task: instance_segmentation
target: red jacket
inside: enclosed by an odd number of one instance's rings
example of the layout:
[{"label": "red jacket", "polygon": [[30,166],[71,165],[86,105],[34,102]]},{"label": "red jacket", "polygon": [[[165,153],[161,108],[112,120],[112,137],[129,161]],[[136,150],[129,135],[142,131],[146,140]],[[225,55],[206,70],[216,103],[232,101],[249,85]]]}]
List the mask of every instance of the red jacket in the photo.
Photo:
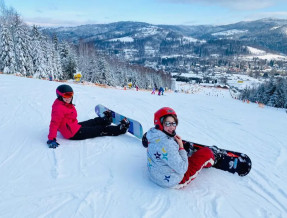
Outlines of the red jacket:
[{"label": "red jacket", "polygon": [[73,104],[68,104],[64,102],[57,99],[53,102],[52,108],[51,119],[48,138],[49,140],[53,140],[57,135],[57,131],[59,130],[62,135],[66,138],[70,138],[74,136],[80,128],[82,126],[78,124],[77,116],[77,112]]}]

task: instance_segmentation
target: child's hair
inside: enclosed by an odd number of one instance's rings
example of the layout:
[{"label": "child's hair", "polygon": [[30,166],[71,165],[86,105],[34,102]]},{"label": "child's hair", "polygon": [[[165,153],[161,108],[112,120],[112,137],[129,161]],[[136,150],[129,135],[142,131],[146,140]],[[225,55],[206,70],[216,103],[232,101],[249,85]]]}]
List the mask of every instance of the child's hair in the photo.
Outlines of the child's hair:
[{"label": "child's hair", "polygon": [[178,120],[177,116],[173,115],[174,114],[171,114],[167,115],[163,117],[162,118],[161,120],[162,126],[165,121],[169,116],[173,117],[177,125],[178,125]]}]

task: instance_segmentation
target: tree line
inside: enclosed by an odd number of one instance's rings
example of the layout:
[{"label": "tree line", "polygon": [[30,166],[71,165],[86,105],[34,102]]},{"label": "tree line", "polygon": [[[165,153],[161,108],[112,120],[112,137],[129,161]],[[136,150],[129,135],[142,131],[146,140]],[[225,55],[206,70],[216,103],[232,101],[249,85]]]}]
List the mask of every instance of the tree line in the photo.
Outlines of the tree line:
[{"label": "tree line", "polygon": [[283,78],[279,77],[281,78],[272,78],[268,81],[261,84],[257,87],[251,88],[245,88],[242,92],[240,96],[241,101],[242,100],[248,100],[252,102],[255,102],[262,103],[269,106],[280,108],[287,108],[287,78]]},{"label": "tree line", "polygon": [[19,74],[25,76],[37,78],[51,78],[61,80],[73,79],[75,72],[82,72],[82,78],[86,81],[114,86],[123,86],[130,82],[135,86],[142,88],[165,87],[171,87],[171,75],[165,72],[134,65],[115,59],[96,50],[93,43],[86,43],[81,40],[76,44],[69,43],[66,41],[59,41],[55,34],[51,35],[43,34],[37,26],[32,27],[26,24],[14,8],[7,8],[3,0],[0,3],[0,71],[7,74]]},{"label": "tree line", "polygon": [[84,80],[96,83],[106,84],[112,86],[124,86],[131,82],[135,86],[146,89],[148,88],[171,87],[171,80],[172,76],[168,73],[163,71],[150,68],[135,64],[131,64],[120,60],[114,57],[95,49],[94,42],[86,43],[80,40],[77,46],[78,56],[78,66],[83,75]]}]

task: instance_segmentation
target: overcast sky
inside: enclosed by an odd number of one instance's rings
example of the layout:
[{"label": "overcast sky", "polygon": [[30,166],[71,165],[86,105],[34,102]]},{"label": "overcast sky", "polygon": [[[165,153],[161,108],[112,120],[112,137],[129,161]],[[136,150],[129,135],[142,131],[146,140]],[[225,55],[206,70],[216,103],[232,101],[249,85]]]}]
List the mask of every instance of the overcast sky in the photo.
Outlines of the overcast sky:
[{"label": "overcast sky", "polygon": [[235,23],[241,21],[247,21],[270,17],[275,18],[287,19],[287,4],[286,0],[0,0],[5,2],[6,7],[13,7],[20,15],[27,24],[35,24],[41,26],[74,26],[86,24],[101,24],[122,21],[134,21],[145,22],[153,24],[192,25],[197,25],[206,24],[217,25]]}]

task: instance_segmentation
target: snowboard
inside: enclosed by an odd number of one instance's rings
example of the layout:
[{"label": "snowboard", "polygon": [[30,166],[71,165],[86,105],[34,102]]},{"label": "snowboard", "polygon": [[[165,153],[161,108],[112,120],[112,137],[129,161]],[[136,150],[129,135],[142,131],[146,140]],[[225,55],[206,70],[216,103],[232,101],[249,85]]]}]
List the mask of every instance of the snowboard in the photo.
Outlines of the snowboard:
[{"label": "snowboard", "polygon": [[188,142],[191,144],[192,148],[193,151],[197,151],[199,149],[204,147],[208,147],[214,150],[221,156],[217,162],[212,166],[215,168],[229,172],[234,174],[236,173],[240,176],[245,176],[250,172],[252,165],[251,159],[246,154],[242,153],[219,148],[216,146],[209,146],[191,142],[182,140],[184,141],[182,142]]},{"label": "snowboard", "polygon": [[108,110],[110,110],[112,113],[112,123],[118,125],[122,119],[126,118],[129,120],[130,124],[128,131],[130,133],[140,139],[142,138],[143,134],[143,130],[142,126],[139,122],[135,120],[120,114],[100,104],[95,107],[95,111],[98,116],[103,117],[104,115],[103,113]]}]

